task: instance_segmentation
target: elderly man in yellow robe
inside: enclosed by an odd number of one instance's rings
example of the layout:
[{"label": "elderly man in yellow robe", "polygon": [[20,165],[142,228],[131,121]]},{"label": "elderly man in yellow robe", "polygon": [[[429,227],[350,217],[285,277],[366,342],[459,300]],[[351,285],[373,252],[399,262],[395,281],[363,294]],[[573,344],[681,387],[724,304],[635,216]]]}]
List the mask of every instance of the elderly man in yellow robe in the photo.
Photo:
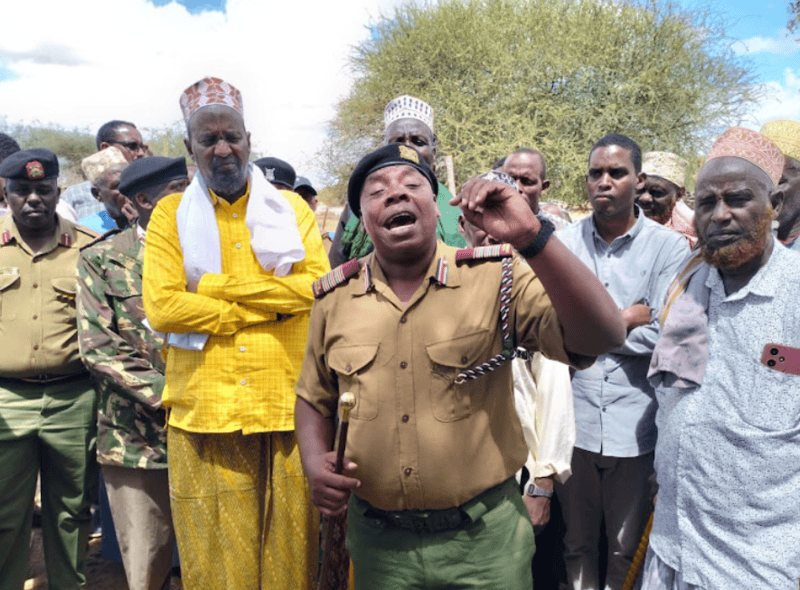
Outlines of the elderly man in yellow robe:
[{"label": "elderly man in yellow robe", "polygon": [[312,586],[318,557],[318,514],[310,500],[293,428],[294,388],[304,354],[313,297],[311,283],[330,270],[313,213],[299,195],[274,189],[258,168],[249,163],[250,137],[244,123],[241,92],[219,78],[205,78],[185,90],[179,100],[187,128],[186,147],[199,170],[184,193],[164,197],[153,213],[146,236],[143,300],[151,327],[167,333],[168,352],[163,403],[169,408],[168,441],[172,505],[185,589],[304,589]]}]

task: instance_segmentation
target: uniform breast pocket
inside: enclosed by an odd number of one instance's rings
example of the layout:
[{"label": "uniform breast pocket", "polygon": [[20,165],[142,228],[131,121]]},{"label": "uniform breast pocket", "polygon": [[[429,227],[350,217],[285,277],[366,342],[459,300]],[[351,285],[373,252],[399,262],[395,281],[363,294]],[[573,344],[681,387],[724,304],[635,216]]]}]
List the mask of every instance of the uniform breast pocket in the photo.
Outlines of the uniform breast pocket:
[{"label": "uniform breast pocket", "polygon": [[426,350],[430,361],[431,379],[430,391],[432,411],[436,419],[443,422],[453,422],[470,416],[480,403],[486,380],[479,378],[457,385],[454,382],[459,372],[472,367],[488,358],[487,329],[470,334],[427,345]]},{"label": "uniform breast pocket", "polygon": [[18,274],[2,274],[0,277],[0,317],[4,320],[13,320],[16,316],[16,306],[12,305],[8,300],[19,287],[19,282],[20,278]]},{"label": "uniform breast pocket", "polygon": [[743,397],[746,401],[743,408],[742,419],[747,422],[764,430],[769,431],[785,430],[796,428],[800,422],[800,376],[780,372],[753,361],[752,366],[754,377],[752,387],[745,392]]},{"label": "uniform breast pocket", "polygon": [[53,288],[54,294],[55,307],[59,310],[69,309],[71,312],[70,319],[74,321],[75,316],[77,285],[77,277],[62,277],[51,279],[51,284]]},{"label": "uniform breast pocket", "polygon": [[379,348],[379,344],[362,344],[358,345],[347,345],[332,347],[328,354],[328,366],[338,374],[340,393],[349,392],[355,394],[356,404],[350,414],[351,418],[362,420],[372,420],[377,416],[379,404],[379,390],[380,384],[376,376],[377,371],[370,371],[374,366],[374,362]]},{"label": "uniform breast pocket", "polygon": [[106,295],[114,301],[115,311],[118,317],[134,317],[132,318],[144,317],[142,297],[142,282],[140,278],[134,274],[130,274],[116,270],[114,271],[108,271],[104,288]]}]

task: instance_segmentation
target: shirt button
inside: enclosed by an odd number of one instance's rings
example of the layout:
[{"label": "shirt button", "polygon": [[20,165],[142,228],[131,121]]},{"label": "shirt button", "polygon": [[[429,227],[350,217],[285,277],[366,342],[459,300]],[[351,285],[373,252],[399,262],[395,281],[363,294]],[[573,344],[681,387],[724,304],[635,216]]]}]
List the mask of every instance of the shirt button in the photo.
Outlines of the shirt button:
[{"label": "shirt button", "polygon": [[235,246],[238,249],[242,248],[241,247],[241,243],[236,243]]},{"label": "shirt button", "polygon": [[409,416],[407,415],[403,415],[402,418],[402,422],[407,423],[409,420]]},{"label": "shirt button", "polygon": [[237,213],[233,213],[232,216],[234,218],[238,218],[238,214]]},{"label": "shirt button", "polygon": [[402,369],[406,369],[407,367],[407,363],[404,361],[403,360],[400,364],[400,368]]},{"label": "shirt button", "polygon": [[38,319],[38,315],[34,315],[33,318],[33,320],[37,320]]},{"label": "shirt button", "polygon": [[38,350],[39,348],[38,344],[36,345],[34,345],[33,348],[34,350]]},{"label": "shirt button", "polygon": [[406,468],[404,472],[406,476],[407,476],[411,475],[412,471],[412,469],[410,468]]},{"label": "shirt button", "polygon": [[244,346],[240,346],[239,350],[242,352],[245,352],[246,351],[246,347]]},{"label": "shirt button", "polygon": [[346,367],[346,371],[349,372],[352,370],[351,367],[352,366],[348,364]]},{"label": "shirt button", "polygon": [[407,319],[406,316],[402,316],[400,320],[400,323],[406,323]]},{"label": "shirt button", "polygon": [[240,382],[240,384],[244,386],[247,382],[246,379],[242,379]]},{"label": "shirt button", "polygon": [[604,284],[605,287],[608,287],[609,285],[608,281],[607,283],[606,281]]},{"label": "shirt button", "polygon": [[607,408],[603,407],[602,409],[602,413],[603,411],[604,413],[607,412]]},{"label": "shirt button", "polygon": [[38,288],[38,284],[36,283],[35,282],[32,286],[34,287],[32,288]]},{"label": "shirt button", "polygon": [[461,362],[462,364],[466,364],[468,360],[466,356],[462,356],[461,358]]},{"label": "shirt button", "polygon": [[604,378],[604,381],[608,381],[609,380],[609,376],[606,375]]}]

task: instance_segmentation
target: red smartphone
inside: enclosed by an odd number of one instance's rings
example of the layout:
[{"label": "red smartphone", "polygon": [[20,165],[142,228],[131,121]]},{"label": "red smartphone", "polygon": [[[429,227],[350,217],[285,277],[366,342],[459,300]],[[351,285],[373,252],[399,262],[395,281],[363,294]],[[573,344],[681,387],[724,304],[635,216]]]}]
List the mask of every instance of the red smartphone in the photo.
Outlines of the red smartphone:
[{"label": "red smartphone", "polygon": [[769,343],[764,346],[761,363],[771,369],[784,373],[795,375],[800,375],[800,349],[773,343]]}]

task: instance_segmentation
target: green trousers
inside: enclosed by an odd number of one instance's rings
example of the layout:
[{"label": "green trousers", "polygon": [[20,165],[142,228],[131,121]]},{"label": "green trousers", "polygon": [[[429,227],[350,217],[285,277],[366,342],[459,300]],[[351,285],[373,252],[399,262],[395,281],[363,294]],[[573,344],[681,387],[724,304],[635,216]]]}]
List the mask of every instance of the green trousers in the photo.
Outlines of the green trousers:
[{"label": "green trousers", "polygon": [[487,512],[481,503],[468,503],[461,507],[471,518],[471,522],[456,530],[431,533],[422,533],[396,527],[379,518],[371,517],[371,506],[353,493],[348,509],[347,543],[353,563],[356,590],[531,590],[532,584],[531,563],[535,548],[533,528],[515,482],[513,478],[502,485],[505,498]]},{"label": "green trousers", "polygon": [[48,586],[52,590],[70,590],[82,588],[86,582],[84,571],[90,524],[90,505],[96,498],[98,475],[95,453],[97,404],[94,390],[87,376],[46,384],[34,384],[0,378],[0,590],[22,590],[28,569],[31,530],[37,474],[41,471],[42,528]]}]

